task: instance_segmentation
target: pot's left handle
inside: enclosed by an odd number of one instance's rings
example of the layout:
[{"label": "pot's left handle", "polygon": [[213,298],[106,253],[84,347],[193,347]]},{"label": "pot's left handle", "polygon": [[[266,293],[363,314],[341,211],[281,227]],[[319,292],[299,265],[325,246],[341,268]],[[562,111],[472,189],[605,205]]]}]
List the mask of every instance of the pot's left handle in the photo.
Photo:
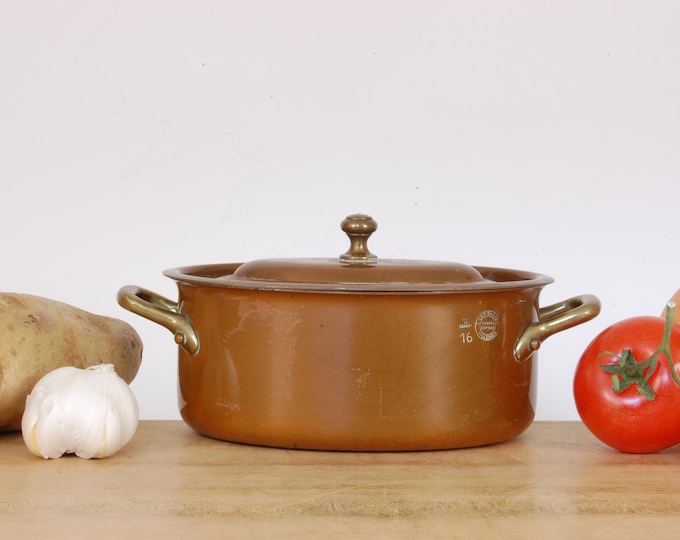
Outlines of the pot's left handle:
[{"label": "pot's left handle", "polygon": [[515,345],[514,351],[515,361],[524,362],[539,348],[544,340],[556,333],[591,320],[599,314],[601,306],[599,299],[592,295],[587,294],[570,298],[564,301],[548,306],[539,309],[539,320],[527,326],[518,339]]},{"label": "pot's left handle", "polygon": [[121,288],[117,295],[117,300],[120,306],[136,314],[146,318],[170,330],[174,335],[176,343],[184,348],[187,353],[194,355],[198,353],[200,345],[198,336],[189,319],[185,314],[180,313],[178,303],[147,289],[133,285],[128,285]]}]

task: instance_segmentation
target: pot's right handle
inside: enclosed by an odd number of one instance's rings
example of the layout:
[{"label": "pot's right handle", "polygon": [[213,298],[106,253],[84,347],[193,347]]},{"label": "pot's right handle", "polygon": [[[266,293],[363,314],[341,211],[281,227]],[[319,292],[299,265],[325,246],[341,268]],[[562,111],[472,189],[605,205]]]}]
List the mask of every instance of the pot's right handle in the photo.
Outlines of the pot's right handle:
[{"label": "pot's right handle", "polygon": [[589,321],[599,314],[601,305],[599,299],[592,295],[587,294],[570,298],[564,301],[548,306],[539,309],[539,320],[527,326],[518,339],[515,345],[514,351],[515,361],[524,362],[539,348],[544,340],[556,333]]},{"label": "pot's right handle", "polygon": [[198,336],[188,317],[180,312],[178,303],[147,289],[133,285],[128,285],[121,288],[117,295],[117,300],[120,306],[136,314],[146,318],[168,329],[174,334],[176,343],[184,348],[190,355],[197,355],[200,345]]}]

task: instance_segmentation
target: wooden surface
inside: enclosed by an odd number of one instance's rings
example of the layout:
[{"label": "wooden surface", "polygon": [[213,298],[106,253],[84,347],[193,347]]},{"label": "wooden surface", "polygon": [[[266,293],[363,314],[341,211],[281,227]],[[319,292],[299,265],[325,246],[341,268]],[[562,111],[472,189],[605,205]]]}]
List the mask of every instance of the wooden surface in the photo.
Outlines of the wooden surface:
[{"label": "wooden surface", "polygon": [[88,461],[72,456],[46,461],[29,454],[19,434],[0,434],[0,530],[3,538],[126,538],[132,539],[207,538],[522,538],[677,538],[680,534],[680,447],[653,455],[625,455],[600,445],[580,423],[536,423],[516,440],[489,447],[423,453],[332,453],[273,449],[226,443],[197,435],[181,422],[142,422],[131,444],[110,458]]}]

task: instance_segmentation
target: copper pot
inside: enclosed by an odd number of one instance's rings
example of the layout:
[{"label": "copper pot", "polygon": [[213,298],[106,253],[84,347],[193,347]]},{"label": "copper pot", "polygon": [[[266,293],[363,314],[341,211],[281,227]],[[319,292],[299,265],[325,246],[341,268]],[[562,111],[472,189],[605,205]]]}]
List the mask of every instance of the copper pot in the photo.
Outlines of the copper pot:
[{"label": "copper pot", "polygon": [[177,268],[163,272],[178,283],[179,298],[177,302],[136,286],[124,286],[117,295],[120,305],[171,330],[179,347],[179,409],[186,423],[201,434],[229,441],[290,448],[363,451],[426,450],[476,446],[508,440],[524,431],[533,420],[535,407],[534,373],[537,348],[552,334],[592,319],[599,313],[600,303],[593,295],[578,296],[547,307],[538,307],[539,292],[553,278],[530,272],[438,262],[379,259],[368,250],[367,239],[377,226],[370,217],[356,214],[343,221],[342,227],[350,239],[350,249],[337,259],[275,259]]}]

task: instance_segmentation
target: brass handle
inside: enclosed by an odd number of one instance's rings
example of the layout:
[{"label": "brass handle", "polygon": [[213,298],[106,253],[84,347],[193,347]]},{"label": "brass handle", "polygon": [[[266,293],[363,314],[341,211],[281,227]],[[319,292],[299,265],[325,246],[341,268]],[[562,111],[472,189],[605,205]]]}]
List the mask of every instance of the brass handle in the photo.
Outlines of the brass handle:
[{"label": "brass handle", "polygon": [[198,336],[188,317],[179,312],[179,304],[147,289],[133,285],[128,285],[121,288],[117,295],[117,300],[120,306],[134,313],[150,320],[168,329],[174,334],[176,343],[184,348],[187,353],[194,355],[198,353],[200,346]]},{"label": "brass handle", "polygon": [[539,348],[544,340],[556,333],[589,321],[599,314],[601,305],[599,299],[592,295],[582,295],[539,309],[539,321],[528,325],[519,337],[515,345],[514,351],[515,361],[524,362]]},{"label": "brass handle", "polygon": [[347,217],[341,224],[341,228],[348,236],[350,240],[350,249],[340,256],[341,263],[355,265],[371,265],[377,263],[377,256],[370,252],[367,245],[367,241],[371,234],[377,230],[377,222],[369,216],[362,214],[354,214]]}]

